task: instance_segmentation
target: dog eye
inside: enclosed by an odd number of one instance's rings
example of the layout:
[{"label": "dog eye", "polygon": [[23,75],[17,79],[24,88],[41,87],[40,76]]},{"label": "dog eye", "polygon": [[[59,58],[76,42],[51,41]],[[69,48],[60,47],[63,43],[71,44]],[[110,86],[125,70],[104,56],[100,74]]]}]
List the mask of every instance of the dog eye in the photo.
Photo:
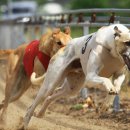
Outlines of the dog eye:
[{"label": "dog eye", "polygon": [[62,44],[60,41],[56,43],[59,45],[63,45]]},{"label": "dog eye", "polygon": [[130,46],[130,41],[126,41],[128,42],[125,42],[126,46]]}]

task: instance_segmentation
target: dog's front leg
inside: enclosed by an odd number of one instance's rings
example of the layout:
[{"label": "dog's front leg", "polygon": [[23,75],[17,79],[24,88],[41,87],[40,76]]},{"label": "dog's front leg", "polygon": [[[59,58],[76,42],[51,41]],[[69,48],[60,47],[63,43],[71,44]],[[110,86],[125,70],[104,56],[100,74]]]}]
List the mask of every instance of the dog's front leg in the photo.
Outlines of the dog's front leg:
[{"label": "dog's front leg", "polygon": [[[112,95],[108,94],[105,99],[104,102],[105,103],[102,103],[99,109],[99,113],[102,114],[106,113],[106,111],[110,108],[108,107],[112,106],[115,96],[116,95]],[[125,79],[125,75],[123,73],[119,73],[119,72],[115,74],[113,78],[114,85],[116,89],[117,92],[119,93],[120,90],[123,82]]]},{"label": "dog's front leg", "polygon": [[125,75],[126,74],[117,72],[114,76],[113,79],[114,77],[113,83],[114,81],[114,85],[118,93],[119,93],[122,85],[125,79]]},{"label": "dog's front leg", "polygon": [[87,66],[86,71],[86,85],[90,87],[96,87],[101,86],[99,87],[103,86],[110,94],[118,93],[117,92],[114,86],[109,78],[99,76],[99,73],[101,69],[103,66],[103,65],[101,57],[102,53],[100,52],[95,51],[97,50],[92,50],[89,57]]}]

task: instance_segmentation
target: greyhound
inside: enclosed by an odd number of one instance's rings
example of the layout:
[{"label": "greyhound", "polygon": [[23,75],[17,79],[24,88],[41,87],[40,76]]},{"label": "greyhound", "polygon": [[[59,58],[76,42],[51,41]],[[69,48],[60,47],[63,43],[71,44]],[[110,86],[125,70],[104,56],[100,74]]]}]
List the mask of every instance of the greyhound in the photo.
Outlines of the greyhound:
[{"label": "greyhound", "polygon": [[[76,38],[71,40],[67,46],[61,49],[51,58],[47,72],[45,78],[37,95],[31,106],[29,107],[25,116],[23,120],[22,128],[26,129],[31,118],[33,114],[37,117],[42,117],[44,114],[49,104],[53,101],[61,97],[67,97],[77,93],[84,85],[88,87],[99,87],[105,89],[108,93],[108,95],[106,103],[109,104],[109,99],[113,100],[115,94],[119,94],[123,81],[125,80],[125,76],[124,71],[126,67],[130,70],[130,32],[128,28],[121,24],[112,24],[112,25],[100,28],[97,32],[82,37]],[[45,101],[40,111],[34,114],[34,110],[41,101]],[[113,80],[109,80],[111,76],[113,76]]]},{"label": "greyhound", "polygon": [[23,44],[21,45],[17,48],[13,50],[9,53],[7,66],[6,77],[5,97],[5,98],[1,104],[0,105],[0,109],[2,109],[2,111],[0,119],[1,119],[0,124],[3,120],[4,123],[4,119],[6,116],[6,111],[9,103],[15,101],[19,99],[29,87],[31,84],[30,78],[32,73],[35,72],[38,76],[43,74],[46,72],[49,62],[50,59],[61,47],[66,46],[67,43],[72,39],[70,35],[71,31],[69,27],[66,27],[63,32],[58,28],[53,29],[53,31],[49,32],[46,33],[41,36],[40,40],[35,40],[33,41],[29,44]]}]

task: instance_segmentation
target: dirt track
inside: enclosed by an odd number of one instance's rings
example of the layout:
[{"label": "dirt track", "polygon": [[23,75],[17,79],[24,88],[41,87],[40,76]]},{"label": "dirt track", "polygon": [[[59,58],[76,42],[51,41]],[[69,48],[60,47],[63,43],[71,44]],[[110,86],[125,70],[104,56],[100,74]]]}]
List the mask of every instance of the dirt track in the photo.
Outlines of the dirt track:
[{"label": "dirt track", "polygon": [[[83,113],[82,109],[78,111],[70,110],[71,105],[70,100],[68,103],[67,101],[62,99],[52,104],[48,109],[44,118],[40,119],[33,117],[29,125],[28,130],[130,130],[130,107],[128,112],[126,113],[122,112],[117,114],[108,114],[105,116],[99,117],[94,111],[90,111]],[[7,118],[7,122],[5,126],[4,124],[5,130],[17,130],[21,122],[22,118],[25,114],[27,108],[32,102],[36,94],[37,88],[31,88],[21,97],[22,98],[14,103],[10,104],[7,114],[8,114]],[[0,63],[0,100],[1,102],[4,97],[5,77],[5,67],[4,62]],[[126,93],[123,92],[122,94],[123,100],[125,97],[125,100],[126,104],[130,106],[130,96],[127,99]],[[127,93],[129,96],[130,94]]]}]

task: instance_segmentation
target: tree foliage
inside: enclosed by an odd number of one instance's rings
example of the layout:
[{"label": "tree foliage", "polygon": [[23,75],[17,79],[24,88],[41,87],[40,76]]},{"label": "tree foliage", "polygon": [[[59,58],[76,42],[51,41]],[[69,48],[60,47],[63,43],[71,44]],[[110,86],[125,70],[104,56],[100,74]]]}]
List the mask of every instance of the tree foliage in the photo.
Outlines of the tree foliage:
[{"label": "tree foliage", "polygon": [[0,5],[4,5],[7,4],[7,0],[0,0]]},{"label": "tree foliage", "polygon": [[80,9],[95,8],[129,8],[130,2],[130,0],[71,0],[71,9]]},{"label": "tree foliage", "polygon": [[[69,5],[70,8],[73,9],[79,9],[94,8],[129,8],[130,2],[130,0],[70,0]],[[11,2],[16,1],[25,1],[23,0],[0,0],[0,5],[7,4],[8,1],[13,1]],[[37,5],[41,5],[45,3],[46,2],[48,2],[48,0],[34,0],[39,4]]]},{"label": "tree foliage", "polygon": [[104,7],[104,2],[107,2],[104,0],[79,0],[81,1],[77,0],[71,0],[71,9],[80,9],[93,8],[100,8]]}]

